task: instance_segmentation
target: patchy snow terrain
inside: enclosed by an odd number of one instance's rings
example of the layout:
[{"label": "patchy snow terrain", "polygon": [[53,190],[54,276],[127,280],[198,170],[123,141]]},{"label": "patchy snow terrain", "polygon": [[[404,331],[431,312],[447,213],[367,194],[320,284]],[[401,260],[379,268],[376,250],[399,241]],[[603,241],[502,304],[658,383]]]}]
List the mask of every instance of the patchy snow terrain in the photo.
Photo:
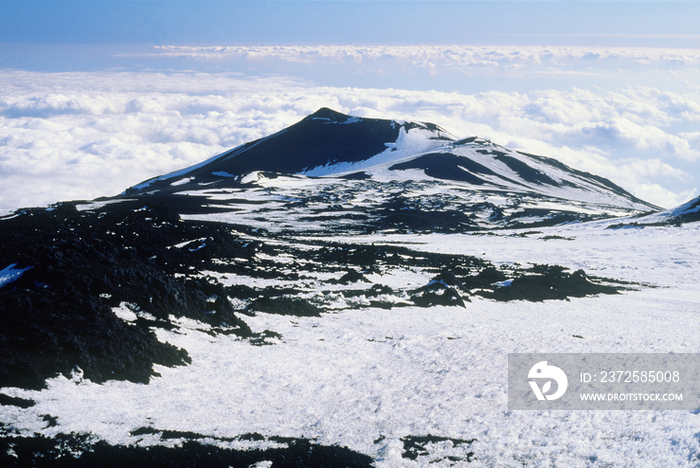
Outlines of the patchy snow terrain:
[{"label": "patchy snow terrain", "polygon": [[[394,132],[352,160],[340,155],[291,168],[253,167],[235,159],[274,140],[273,136],[216,157],[201,165],[144,183],[115,198],[58,205],[54,210],[25,210],[1,220],[5,252],[0,259],[7,282],[0,283],[0,307],[15,335],[4,334],[3,368],[0,401],[1,461],[27,465],[28,448],[41,441],[45,455],[90,460],[124,447],[136,459],[161,467],[158,449],[243,466],[564,466],[568,467],[663,466],[691,467],[700,464],[700,416],[697,411],[508,411],[507,354],[525,352],[578,352],[698,353],[700,250],[696,203],[659,213],[604,179],[570,169],[551,159],[516,153],[476,138],[457,141],[432,124],[380,123],[368,126]],[[306,118],[313,125],[337,118],[341,131],[369,122],[324,111]],[[441,134],[411,156],[405,150],[410,127],[425,135]],[[35,362],[32,379],[23,370],[29,361]],[[397,160],[385,158],[395,142]],[[96,337],[92,326],[109,331]]]}]

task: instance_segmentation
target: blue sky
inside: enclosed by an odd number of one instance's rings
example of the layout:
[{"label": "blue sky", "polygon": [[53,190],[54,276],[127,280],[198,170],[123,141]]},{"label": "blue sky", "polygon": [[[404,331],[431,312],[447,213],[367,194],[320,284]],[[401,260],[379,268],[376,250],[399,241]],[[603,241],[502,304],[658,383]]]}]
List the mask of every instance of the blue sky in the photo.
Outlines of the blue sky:
[{"label": "blue sky", "polygon": [[0,43],[155,43],[217,45],[221,43],[268,44],[330,43],[335,44],[441,44],[450,43],[490,44],[537,44],[548,43],[578,45],[639,45],[688,46],[697,45],[700,2],[646,1],[642,2],[568,1],[400,1],[257,1],[175,0],[171,1],[135,0],[116,1],[66,0],[41,1],[31,0],[1,0]]},{"label": "blue sky", "polygon": [[354,115],[432,121],[459,136],[479,135],[511,148],[554,157],[571,166],[607,177],[641,198],[667,208],[700,194],[700,2],[436,1],[188,1],[0,0],[0,197],[0,209],[116,194],[142,180],[196,163],[219,152],[284,128],[323,106]]}]

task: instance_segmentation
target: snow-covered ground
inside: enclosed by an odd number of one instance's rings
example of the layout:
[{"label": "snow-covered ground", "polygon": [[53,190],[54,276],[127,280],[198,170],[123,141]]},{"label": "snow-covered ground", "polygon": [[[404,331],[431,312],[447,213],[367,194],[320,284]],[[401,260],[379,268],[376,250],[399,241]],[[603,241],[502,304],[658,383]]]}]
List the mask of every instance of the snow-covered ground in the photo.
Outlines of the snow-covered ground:
[{"label": "snow-covered ground", "polygon": [[[266,346],[254,346],[238,337],[203,333],[207,326],[183,318],[179,331],[158,330],[158,337],[188,350],[193,362],[189,366],[157,369],[162,375],[147,385],[113,381],[98,385],[75,376],[53,378],[43,392],[3,388],[6,395],[37,401],[33,407],[0,406],[0,421],[26,434],[89,433],[117,444],[151,444],[159,438],[152,434],[130,435],[137,428],[194,432],[218,438],[210,443],[224,443],[220,439],[255,432],[268,436],[305,437],[327,445],[337,444],[373,456],[377,467],[449,466],[471,460],[470,466],[653,467],[692,467],[700,465],[700,414],[696,411],[509,411],[507,393],[507,354],[525,352],[605,352],[700,353],[700,241],[700,223],[671,227],[605,229],[613,222],[596,222],[545,228],[521,237],[503,230],[494,234],[381,235],[347,238],[338,235],[337,241],[410,244],[411,249],[481,256],[497,265],[505,263],[548,263],[584,270],[592,275],[642,283],[646,286],[623,294],[540,302],[517,301],[500,302],[474,297],[465,307],[345,309],[318,317],[292,317],[259,313],[245,319],[254,331],[274,330],[282,335]],[[475,441],[455,446],[449,441],[432,443],[426,453],[413,460],[402,457],[404,437],[429,435]],[[406,275],[383,275],[380,281],[395,288],[416,279]],[[44,415],[56,417],[57,426],[48,425]]]}]

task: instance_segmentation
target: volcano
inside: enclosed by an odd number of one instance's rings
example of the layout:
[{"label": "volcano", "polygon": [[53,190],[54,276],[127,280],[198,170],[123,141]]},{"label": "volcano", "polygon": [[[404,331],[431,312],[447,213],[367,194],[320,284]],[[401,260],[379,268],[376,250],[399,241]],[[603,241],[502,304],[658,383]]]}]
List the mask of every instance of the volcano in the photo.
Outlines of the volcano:
[{"label": "volcano", "polygon": [[241,176],[257,171],[272,172],[287,174],[316,174],[341,172],[343,167],[362,166],[367,165],[369,161],[388,160],[438,147],[456,138],[435,124],[404,122],[389,120],[353,117],[339,113],[327,108],[323,108],[299,122],[270,136],[250,142],[191,167],[155,178],[138,185],[127,192],[161,189],[180,181],[195,179],[197,184],[208,184],[221,185],[228,177],[239,181]]},{"label": "volcano", "polygon": [[353,117],[324,108],[284,130],[225,152],[199,164],[148,180],[126,190],[117,199],[157,199],[174,206],[182,215],[235,214],[239,222],[274,229],[341,230],[347,232],[406,230],[449,232],[548,225],[646,213],[660,209],[635,197],[607,179],[568,167],[555,159],[511,150],[479,137],[458,139],[437,124]]}]

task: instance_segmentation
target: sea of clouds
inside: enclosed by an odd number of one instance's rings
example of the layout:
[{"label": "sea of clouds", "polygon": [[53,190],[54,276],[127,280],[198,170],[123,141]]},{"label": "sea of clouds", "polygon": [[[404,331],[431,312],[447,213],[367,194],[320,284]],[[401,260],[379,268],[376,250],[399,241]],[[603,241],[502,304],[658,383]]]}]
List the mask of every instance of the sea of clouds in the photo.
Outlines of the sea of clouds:
[{"label": "sea of clouds", "polygon": [[0,70],[0,209],[44,205],[63,200],[86,199],[115,194],[146,179],[189,166],[231,148],[277,131],[324,106],[354,115],[434,122],[459,137],[478,135],[508,147],[556,158],[573,167],[607,177],[641,198],[664,207],[675,206],[697,195],[700,153],[700,85],[700,50],[637,48],[406,46],[203,47],[161,46],[136,53],[114,54],[115,60],[128,60],[128,67],[86,71],[31,71],[8,67]]}]

